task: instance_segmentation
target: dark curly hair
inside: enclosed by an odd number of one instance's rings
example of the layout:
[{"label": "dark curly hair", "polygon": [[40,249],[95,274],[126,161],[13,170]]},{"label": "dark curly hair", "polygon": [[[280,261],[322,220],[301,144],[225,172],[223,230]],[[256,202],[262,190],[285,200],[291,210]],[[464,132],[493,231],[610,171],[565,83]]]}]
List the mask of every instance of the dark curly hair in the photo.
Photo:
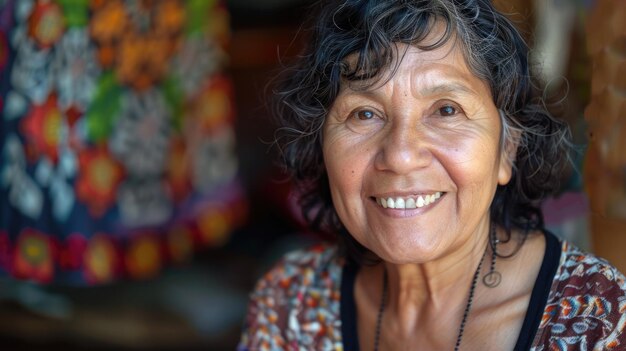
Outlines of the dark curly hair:
[{"label": "dark curly hair", "polygon": [[[361,263],[371,253],[352,238],[342,225],[333,206],[322,153],[322,128],[327,114],[338,94],[343,81],[370,81],[374,78],[382,78],[381,72],[392,64],[394,54],[401,55],[393,49],[395,43],[409,44],[426,51],[442,46],[449,40],[455,40],[463,52],[467,63],[473,73],[488,84],[503,123],[501,146],[517,145],[517,151],[512,153],[513,175],[508,185],[498,187],[490,209],[492,222],[505,229],[509,240],[513,229],[526,233],[544,228],[543,218],[539,205],[541,200],[557,191],[561,175],[567,163],[570,134],[568,126],[547,111],[538,83],[533,79],[528,58],[529,49],[519,32],[505,16],[495,10],[489,0],[343,0],[319,3],[319,11],[313,18],[314,23],[308,46],[293,65],[282,71],[274,92],[273,113],[279,125],[276,134],[276,142],[280,149],[284,165],[295,178],[302,194],[301,204],[304,215],[314,229],[339,233],[339,241],[344,253]],[[445,23],[445,32],[435,43],[424,45],[423,41],[436,23]],[[355,54],[356,64],[347,64],[346,57]]]}]

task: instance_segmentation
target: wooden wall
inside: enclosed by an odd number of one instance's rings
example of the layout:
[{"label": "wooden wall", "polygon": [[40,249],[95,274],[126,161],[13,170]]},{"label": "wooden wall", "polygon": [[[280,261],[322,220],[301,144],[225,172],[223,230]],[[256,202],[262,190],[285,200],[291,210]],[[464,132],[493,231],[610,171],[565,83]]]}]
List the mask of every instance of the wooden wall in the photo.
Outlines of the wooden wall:
[{"label": "wooden wall", "polygon": [[592,240],[595,253],[606,258],[623,272],[626,272],[626,1],[596,0],[596,6],[591,13],[587,23],[587,48],[592,59],[591,100],[584,114],[588,124],[590,140],[584,167],[585,187],[590,200]]}]

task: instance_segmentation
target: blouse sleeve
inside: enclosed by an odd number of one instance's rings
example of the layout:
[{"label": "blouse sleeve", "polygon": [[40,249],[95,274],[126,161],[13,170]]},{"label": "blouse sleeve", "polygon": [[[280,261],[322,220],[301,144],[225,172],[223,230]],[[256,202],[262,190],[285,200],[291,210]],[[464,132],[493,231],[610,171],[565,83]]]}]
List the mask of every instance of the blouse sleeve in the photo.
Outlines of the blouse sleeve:
[{"label": "blouse sleeve", "polygon": [[290,253],[272,269],[260,279],[251,295],[249,306],[238,350],[338,350],[342,349],[340,328],[339,305],[339,286],[341,274],[341,268],[336,261],[335,249],[321,246]]},{"label": "blouse sleeve", "polygon": [[286,335],[287,319],[289,312],[289,288],[293,289],[294,281],[285,275],[286,271],[286,266],[284,261],[278,264],[258,281],[255,288],[251,294],[240,342],[237,351],[252,350],[286,350],[288,344]]},{"label": "blouse sleeve", "polygon": [[558,272],[536,337],[534,347],[530,350],[568,350],[572,349],[581,350],[626,350],[626,285],[624,276],[614,267],[604,260],[589,254],[579,252],[569,248]]}]

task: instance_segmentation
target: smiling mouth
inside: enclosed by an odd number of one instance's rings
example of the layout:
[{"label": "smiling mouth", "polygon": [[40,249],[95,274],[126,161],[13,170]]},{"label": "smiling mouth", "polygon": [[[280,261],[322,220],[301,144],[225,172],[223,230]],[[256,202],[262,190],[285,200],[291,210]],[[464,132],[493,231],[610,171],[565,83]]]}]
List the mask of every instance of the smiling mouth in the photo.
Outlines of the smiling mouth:
[{"label": "smiling mouth", "polygon": [[376,203],[384,208],[397,209],[410,209],[421,208],[432,204],[436,202],[444,193],[440,192],[436,192],[428,195],[422,195],[411,197],[395,197],[381,198],[375,197]]}]

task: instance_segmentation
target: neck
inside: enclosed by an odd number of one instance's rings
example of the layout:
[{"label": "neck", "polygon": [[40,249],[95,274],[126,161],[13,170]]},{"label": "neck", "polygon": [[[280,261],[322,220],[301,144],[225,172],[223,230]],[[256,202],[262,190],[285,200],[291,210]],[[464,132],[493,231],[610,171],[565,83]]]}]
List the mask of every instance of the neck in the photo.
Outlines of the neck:
[{"label": "neck", "polygon": [[395,316],[389,319],[395,321],[400,332],[407,335],[413,333],[416,327],[427,321],[439,321],[450,328],[457,328],[458,319],[467,304],[468,291],[477,268],[487,249],[489,226],[475,235],[469,242],[463,244],[454,252],[438,259],[424,263],[410,264],[395,264],[387,262],[376,267],[372,267],[372,281],[381,281],[383,270],[387,270],[388,280],[386,310],[389,314]]}]

